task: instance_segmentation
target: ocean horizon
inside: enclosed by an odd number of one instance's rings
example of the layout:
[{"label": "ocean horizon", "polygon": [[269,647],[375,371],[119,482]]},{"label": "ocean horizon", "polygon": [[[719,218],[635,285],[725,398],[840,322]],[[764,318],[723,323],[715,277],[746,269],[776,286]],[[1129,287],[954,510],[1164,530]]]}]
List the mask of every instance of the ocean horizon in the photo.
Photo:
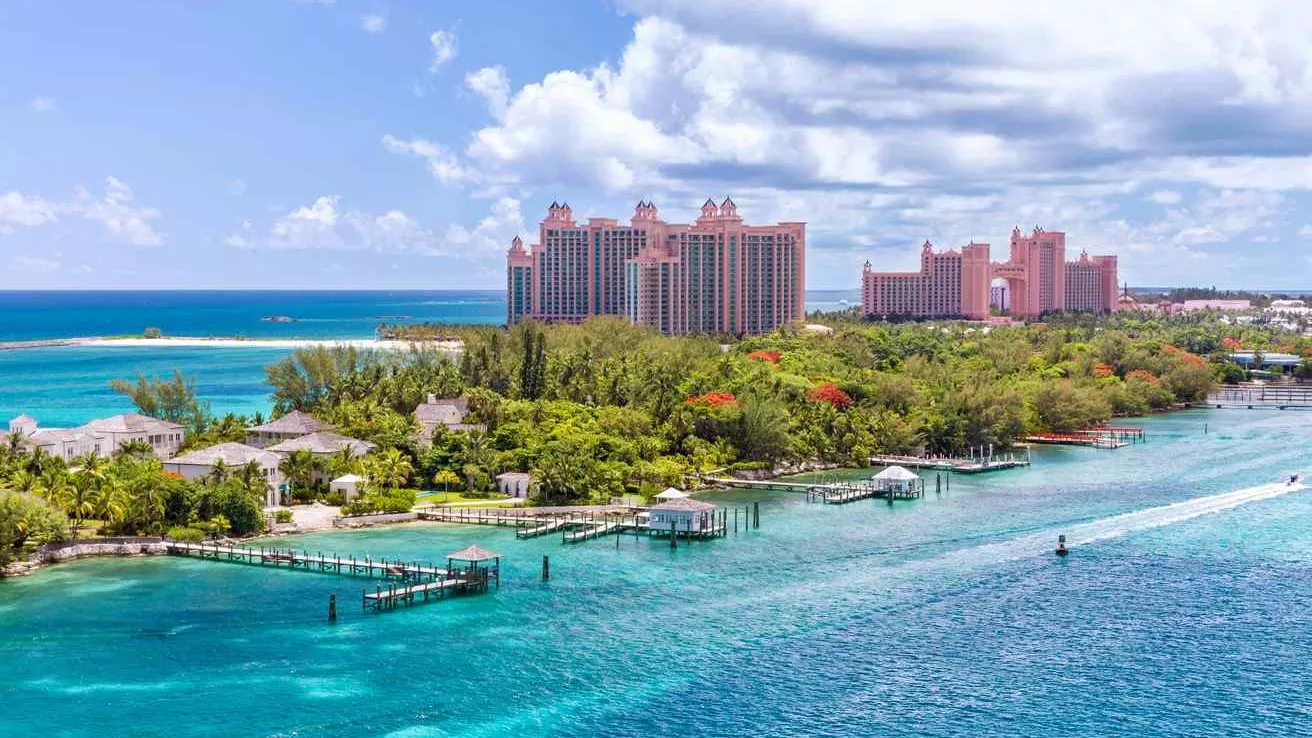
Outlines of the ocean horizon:
[{"label": "ocean horizon", "polygon": [[[469,325],[502,325],[507,312],[503,290],[37,290],[0,292],[0,343],[100,336],[137,335],[152,326],[171,336],[336,340],[373,338],[380,322],[410,324],[427,322]],[[175,369],[195,379],[198,393],[216,413],[268,413],[271,407],[264,368],[292,353],[290,348],[253,345],[249,347],[112,346],[96,345],[0,350],[0,422],[26,412],[47,427],[70,426],[134,409],[130,401],[108,388],[112,378],[170,377]],[[807,311],[839,309],[859,300],[859,291],[808,290]],[[275,317],[291,318],[295,322],[272,322]]]}]

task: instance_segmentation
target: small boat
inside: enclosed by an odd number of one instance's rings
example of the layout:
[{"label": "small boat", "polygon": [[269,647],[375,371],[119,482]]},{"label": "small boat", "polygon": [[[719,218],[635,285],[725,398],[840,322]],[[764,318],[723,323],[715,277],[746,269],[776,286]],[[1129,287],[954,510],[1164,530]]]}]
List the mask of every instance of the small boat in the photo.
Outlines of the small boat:
[{"label": "small boat", "polygon": [[1064,534],[1059,536],[1059,541],[1057,549],[1055,550],[1055,554],[1060,557],[1064,557],[1068,555],[1069,552],[1066,545],[1066,537]]},{"label": "small boat", "polygon": [[298,322],[298,319],[291,316],[281,315],[274,315],[270,316],[265,316],[261,318],[261,322],[280,323],[293,323]]}]

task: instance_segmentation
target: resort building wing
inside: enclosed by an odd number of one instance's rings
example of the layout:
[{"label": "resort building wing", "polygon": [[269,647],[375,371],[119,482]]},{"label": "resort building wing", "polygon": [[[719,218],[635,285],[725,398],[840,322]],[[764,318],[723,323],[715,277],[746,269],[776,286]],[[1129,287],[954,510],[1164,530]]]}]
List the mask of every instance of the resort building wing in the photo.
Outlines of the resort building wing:
[{"label": "resort building wing", "polygon": [[578,322],[597,315],[619,315],[669,334],[705,333],[760,334],[802,318],[805,311],[805,222],[788,222],[765,226],[745,225],[731,197],[718,203],[708,198],[693,224],[673,224],[661,220],[655,203],[640,200],[628,225],[611,218],[591,218],[584,224],[577,223],[568,204],[552,203],[540,226],[538,243],[527,249],[517,236],[507,254],[508,325],[528,319],[556,322]]},{"label": "resort building wing", "polygon": [[1067,311],[1110,312],[1118,308],[1117,257],[1082,254],[1076,261],[1066,262],[1066,233],[1035,228],[1027,237],[1016,227],[1011,234],[1009,258],[1004,262],[991,262],[989,244],[970,243],[958,250],[937,252],[928,240],[922,247],[920,269],[916,272],[881,272],[867,262],[863,273],[862,308],[866,316],[886,317],[986,319],[994,306],[1014,317],[1033,319],[1050,312]]}]

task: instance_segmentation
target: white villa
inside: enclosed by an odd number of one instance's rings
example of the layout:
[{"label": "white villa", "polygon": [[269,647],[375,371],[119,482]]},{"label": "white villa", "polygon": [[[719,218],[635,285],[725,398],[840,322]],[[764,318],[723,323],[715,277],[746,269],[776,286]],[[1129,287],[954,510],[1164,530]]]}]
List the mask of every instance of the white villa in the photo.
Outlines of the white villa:
[{"label": "white villa", "polygon": [[299,410],[294,410],[271,422],[246,428],[247,445],[257,448],[264,448],[317,432],[333,430],[334,426]]},{"label": "white villa", "polygon": [[204,479],[211,471],[218,460],[232,472],[237,472],[253,461],[259,464],[262,476],[268,481],[264,505],[271,507],[280,503],[280,488],[283,482],[279,466],[281,459],[277,454],[241,443],[229,442],[190,452],[164,462],[164,470],[176,472],[188,480]]},{"label": "white villa", "polygon": [[[373,443],[353,438],[331,431],[319,431],[270,446],[265,449],[284,458],[299,450],[307,450],[317,459],[328,459],[349,448],[353,457],[363,456],[373,451],[377,446]],[[314,482],[320,482],[328,480],[326,474],[321,468],[314,473]]]},{"label": "white villa", "polygon": [[35,419],[24,414],[10,420],[8,433],[0,434],[5,441],[10,436],[19,435],[26,446],[42,449],[47,454],[69,460],[81,455],[92,453],[111,458],[123,443],[129,441],[146,441],[159,458],[166,459],[172,456],[183,442],[185,431],[182,425],[132,413],[92,421],[76,428],[41,428]]},{"label": "white villa", "polygon": [[110,454],[120,448],[123,443],[133,441],[143,441],[149,445],[156,456],[161,459],[167,459],[176,454],[184,439],[185,433],[183,425],[162,420],[136,413],[116,415],[106,419],[94,420],[82,426],[82,430],[102,437],[108,442],[103,453]]},{"label": "white villa", "polygon": [[712,513],[716,509],[715,505],[688,497],[684,497],[671,500],[651,507],[647,525],[650,529],[657,532],[669,532],[672,528],[678,533],[694,533],[709,532],[717,526]]}]

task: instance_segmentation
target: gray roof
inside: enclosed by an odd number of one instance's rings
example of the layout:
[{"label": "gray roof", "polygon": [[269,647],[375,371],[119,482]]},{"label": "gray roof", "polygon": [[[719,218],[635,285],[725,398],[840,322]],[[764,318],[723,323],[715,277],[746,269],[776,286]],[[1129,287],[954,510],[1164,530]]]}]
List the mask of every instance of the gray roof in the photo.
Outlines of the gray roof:
[{"label": "gray roof", "polygon": [[82,428],[95,432],[124,433],[149,432],[171,432],[183,429],[183,425],[147,416],[137,413],[129,413],[116,415],[109,418],[93,420],[85,424]]},{"label": "gray roof", "polygon": [[221,460],[225,466],[243,466],[252,461],[257,461],[264,465],[277,466],[281,460],[276,454],[240,443],[229,442],[219,444],[178,456],[164,463],[169,464],[208,466],[213,465],[216,460]]},{"label": "gray roof", "polygon": [[97,440],[98,437],[79,429],[63,428],[42,428],[27,436],[26,440],[34,446],[43,446],[61,442],[83,442]]},{"label": "gray roof", "polygon": [[364,455],[375,449],[375,444],[365,441],[348,437],[332,431],[320,431],[284,441],[269,447],[268,451],[280,453],[289,453],[299,450],[304,449],[316,454],[328,454],[337,453],[348,447],[357,455]]},{"label": "gray roof", "polygon": [[651,510],[670,511],[704,512],[717,508],[713,504],[691,498],[679,498],[652,507]]},{"label": "gray roof", "polygon": [[468,411],[468,400],[464,397],[440,399],[418,405],[414,412],[415,418],[422,424],[429,424],[440,423],[446,425],[461,424]]},{"label": "gray roof", "polygon": [[247,431],[299,436],[335,428],[332,424],[319,420],[308,414],[298,410],[294,410],[268,423],[247,428]]},{"label": "gray roof", "polygon": [[496,480],[532,481],[532,477],[530,473],[524,472],[511,471],[502,473],[496,476]]}]

